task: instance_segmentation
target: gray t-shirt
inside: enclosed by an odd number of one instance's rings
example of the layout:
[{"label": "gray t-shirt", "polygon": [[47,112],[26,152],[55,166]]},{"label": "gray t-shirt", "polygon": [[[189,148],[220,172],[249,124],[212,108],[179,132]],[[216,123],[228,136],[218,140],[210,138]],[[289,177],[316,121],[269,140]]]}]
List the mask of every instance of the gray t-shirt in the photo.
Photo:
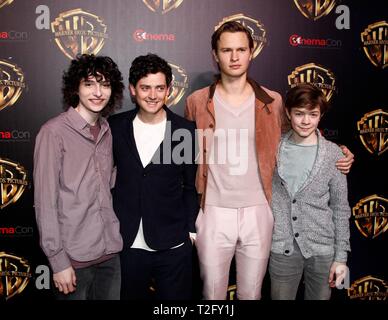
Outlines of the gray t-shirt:
[{"label": "gray t-shirt", "polygon": [[282,167],[281,172],[283,172],[285,181],[287,183],[288,189],[291,193],[292,198],[298,190],[307,179],[312,169],[317,153],[317,144],[313,145],[302,145],[296,144],[288,139],[284,144],[282,160],[280,164]]}]

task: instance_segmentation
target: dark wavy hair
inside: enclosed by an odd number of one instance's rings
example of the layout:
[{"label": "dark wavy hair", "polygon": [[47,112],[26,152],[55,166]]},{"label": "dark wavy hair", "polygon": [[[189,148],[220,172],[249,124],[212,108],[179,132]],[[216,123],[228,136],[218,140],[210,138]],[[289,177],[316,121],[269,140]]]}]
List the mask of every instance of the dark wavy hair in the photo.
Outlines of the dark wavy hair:
[{"label": "dark wavy hair", "polygon": [[167,61],[160,57],[155,54],[148,53],[150,54],[136,57],[133,61],[129,71],[129,83],[135,87],[138,81],[149,74],[155,74],[160,72],[165,75],[167,87],[171,84],[172,80],[172,71],[170,66]]},{"label": "dark wavy hair", "polygon": [[285,107],[290,113],[292,108],[306,108],[309,110],[311,110],[318,106],[322,115],[330,108],[325,95],[319,88],[314,85],[310,83],[300,83],[292,88],[286,93],[285,102]]},{"label": "dark wavy hair", "polygon": [[236,21],[228,21],[224,23],[212,34],[211,41],[212,50],[216,51],[217,53],[218,45],[218,41],[224,32],[228,32],[232,33],[241,32],[245,33],[247,37],[249,42],[249,47],[251,51],[254,47],[254,41],[250,31],[243,25],[240,23]]},{"label": "dark wavy hair", "polygon": [[93,76],[99,81],[101,81],[103,76],[105,80],[110,82],[112,92],[109,101],[105,107],[101,112],[101,115],[105,117],[112,113],[115,110],[120,108],[122,103],[124,87],[122,74],[119,70],[117,65],[110,57],[104,56],[96,56],[92,54],[77,55],[77,58],[72,60],[68,70],[64,71],[62,80],[62,89],[64,108],[66,110],[70,107],[76,108],[79,102],[79,97],[78,93],[80,84],[83,79]]}]

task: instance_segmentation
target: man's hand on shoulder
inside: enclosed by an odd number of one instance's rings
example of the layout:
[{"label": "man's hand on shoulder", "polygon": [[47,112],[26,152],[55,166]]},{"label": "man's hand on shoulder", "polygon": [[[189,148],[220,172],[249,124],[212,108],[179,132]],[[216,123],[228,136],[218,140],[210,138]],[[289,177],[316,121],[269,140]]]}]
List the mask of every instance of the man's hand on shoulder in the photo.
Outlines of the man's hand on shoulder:
[{"label": "man's hand on shoulder", "polygon": [[339,171],[341,171],[341,173],[345,174],[349,173],[351,167],[354,161],[354,154],[345,146],[341,145],[340,147],[344,155],[344,157],[340,159],[336,162],[336,166]]}]

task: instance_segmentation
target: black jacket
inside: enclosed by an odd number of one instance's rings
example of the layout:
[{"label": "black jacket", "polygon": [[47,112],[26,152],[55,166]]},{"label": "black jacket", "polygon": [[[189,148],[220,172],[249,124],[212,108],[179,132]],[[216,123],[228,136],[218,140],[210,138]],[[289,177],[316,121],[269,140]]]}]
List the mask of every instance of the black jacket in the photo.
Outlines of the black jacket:
[{"label": "black jacket", "polygon": [[[133,243],[137,234],[141,217],[143,222],[143,230],[145,239],[148,246],[156,250],[168,249],[181,243],[188,239],[189,232],[195,232],[195,220],[199,209],[195,184],[196,169],[195,158],[195,124],[175,114],[166,107],[164,107],[167,114],[167,125],[164,140],[154,155],[153,160],[144,169],[137,150],[133,130],[133,120],[137,114],[138,108],[112,116],[108,120],[111,128],[113,139],[113,149],[114,161],[117,168],[117,174],[115,186],[112,191],[114,209],[120,221],[120,228],[125,247],[130,247]],[[185,139],[181,136],[178,141],[173,141],[174,133],[178,129],[183,129],[188,134]],[[174,163],[172,155],[175,151],[186,157],[183,163]],[[163,163],[163,159],[171,159],[169,164]],[[158,156],[161,164],[153,163]],[[168,127],[171,123],[171,133]],[[185,141],[184,147],[181,141]],[[171,144],[171,148],[167,147]]]}]

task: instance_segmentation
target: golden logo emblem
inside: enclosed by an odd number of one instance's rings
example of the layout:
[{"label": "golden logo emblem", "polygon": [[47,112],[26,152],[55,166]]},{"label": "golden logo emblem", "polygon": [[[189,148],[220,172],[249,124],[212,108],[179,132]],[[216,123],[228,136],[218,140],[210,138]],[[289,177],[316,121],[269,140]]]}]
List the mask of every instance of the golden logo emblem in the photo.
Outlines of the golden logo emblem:
[{"label": "golden logo emblem", "polygon": [[0,110],[1,110],[16,103],[26,85],[25,86],[24,75],[21,69],[17,65],[5,60],[0,60]]},{"label": "golden logo emblem", "polygon": [[51,29],[55,36],[55,41],[60,49],[68,58],[73,59],[75,58],[77,54],[96,54],[101,50],[104,45],[106,37],[108,38],[106,31],[107,31],[107,27],[101,18],[95,15],[82,10],[81,8],[76,9],[61,13],[51,24]]},{"label": "golden logo emblem", "polygon": [[300,83],[311,83],[323,91],[328,101],[330,100],[336,90],[335,83],[335,77],[333,72],[320,65],[314,63],[310,63],[297,67],[288,77],[288,83],[292,89]]},{"label": "golden logo emblem", "polygon": [[188,77],[186,72],[182,67],[169,63],[170,67],[171,67],[173,76],[172,83],[172,87],[168,96],[166,104],[169,107],[173,106],[179,103],[179,102],[184,95],[188,87]]},{"label": "golden logo emblem", "polygon": [[381,21],[370,25],[361,33],[361,40],[363,44],[363,48],[366,55],[372,64],[382,69],[388,66],[388,23],[385,21]]},{"label": "golden logo emblem", "polygon": [[10,4],[15,0],[0,0],[0,9],[5,6]]},{"label": "golden logo emblem", "polygon": [[371,153],[379,156],[385,152],[388,148],[388,112],[382,109],[377,109],[364,115],[361,120],[357,122],[357,126],[359,133],[361,141],[365,148]]},{"label": "golden logo emblem", "polygon": [[336,0],[294,0],[295,5],[302,14],[302,15],[311,20],[315,21],[319,19],[324,16],[328,15],[334,7],[336,3]]},{"label": "golden logo emblem", "polygon": [[22,292],[27,285],[31,277],[30,266],[28,263],[28,261],[23,258],[3,252],[0,252],[0,298],[7,300]]},{"label": "golden logo emblem", "polygon": [[227,300],[236,300],[237,286],[238,285],[229,285],[227,291]]},{"label": "golden logo emblem", "polygon": [[27,172],[24,167],[17,163],[7,159],[0,158],[0,189],[1,197],[0,210],[11,204],[16,202],[21,196],[28,185],[27,176]]},{"label": "golden logo emblem", "polygon": [[254,41],[254,45],[252,57],[254,58],[259,55],[267,41],[266,36],[266,31],[263,24],[258,20],[249,17],[244,15],[243,13],[238,14],[226,17],[215,27],[215,31],[224,23],[230,21],[236,21],[240,23],[246,27],[251,33],[252,37]]},{"label": "golden logo emblem", "polygon": [[370,275],[357,280],[356,280],[348,290],[348,296],[350,299],[371,300],[386,300],[388,296],[388,287],[387,283],[383,280]]},{"label": "golden logo emblem", "polygon": [[363,236],[373,239],[384,233],[388,230],[388,200],[375,194],[362,199],[352,208],[352,212],[356,226]]},{"label": "golden logo emblem", "polygon": [[164,14],[172,10],[177,8],[184,1],[182,0],[143,0],[143,2],[151,11],[159,13]]}]

